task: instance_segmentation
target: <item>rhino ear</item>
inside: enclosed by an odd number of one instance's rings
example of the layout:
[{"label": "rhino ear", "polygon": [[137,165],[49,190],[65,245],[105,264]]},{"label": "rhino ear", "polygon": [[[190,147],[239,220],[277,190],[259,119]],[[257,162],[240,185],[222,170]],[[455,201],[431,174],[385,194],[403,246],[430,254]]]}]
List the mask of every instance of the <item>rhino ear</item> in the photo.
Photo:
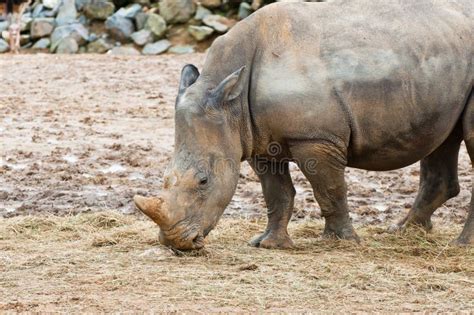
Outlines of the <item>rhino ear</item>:
[{"label": "rhino ear", "polygon": [[245,65],[239,69],[231,74],[222,81],[212,92],[213,96],[217,99],[221,101],[231,101],[238,97],[242,92],[244,86],[243,73],[245,69]]},{"label": "rhino ear", "polygon": [[183,67],[183,68],[181,72],[181,76],[179,88],[179,92],[180,94],[183,92],[197,80],[199,76],[200,75],[198,70],[194,65],[188,64]]}]

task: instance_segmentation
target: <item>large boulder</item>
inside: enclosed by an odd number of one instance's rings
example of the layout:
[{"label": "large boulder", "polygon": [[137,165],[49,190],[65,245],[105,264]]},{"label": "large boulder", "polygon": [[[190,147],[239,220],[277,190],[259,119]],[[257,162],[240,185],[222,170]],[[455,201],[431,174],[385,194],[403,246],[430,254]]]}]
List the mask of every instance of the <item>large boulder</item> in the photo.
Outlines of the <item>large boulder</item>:
[{"label": "large boulder", "polygon": [[50,49],[53,53],[55,51],[60,41],[66,37],[70,37],[74,38],[79,45],[82,45],[86,43],[89,37],[88,30],[82,24],[78,23],[66,25],[56,27],[51,35],[51,45]]},{"label": "large boulder", "polygon": [[131,35],[131,37],[134,43],[139,46],[142,46],[147,44],[153,42],[154,38],[154,36],[152,32],[149,30],[143,29],[141,30],[136,32]]},{"label": "large boulder", "polygon": [[143,12],[139,12],[135,17],[135,21],[136,29],[139,30],[143,29],[144,28],[149,15],[149,14]]},{"label": "large boulder", "polygon": [[40,38],[32,47],[32,49],[48,49],[50,46],[51,42],[49,38]]},{"label": "large boulder", "polygon": [[31,14],[24,14],[23,16],[22,14],[20,25],[20,31],[23,32],[30,31],[31,25],[31,24],[33,20],[30,15]]},{"label": "large boulder", "polygon": [[108,52],[108,54],[115,55],[121,55],[134,56],[141,55],[139,51],[135,48],[132,46],[117,46],[119,47],[115,47]]},{"label": "large boulder", "polygon": [[32,7],[31,16],[32,18],[36,18],[43,17],[43,15],[42,13],[45,8],[43,4],[39,3],[38,3]]},{"label": "large boulder", "polygon": [[178,46],[174,46],[168,50],[169,53],[176,54],[185,54],[192,53],[195,51],[193,46],[189,45],[176,45]]},{"label": "large boulder", "polygon": [[129,19],[116,14],[107,18],[105,25],[107,30],[112,37],[117,40],[123,42],[127,42],[131,35],[135,30],[133,22]]},{"label": "large boulder", "polygon": [[90,0],[89,2],[84,5],[83,10],[84,13],[88,18],[98,20],[106,20],[109,16],[113,15],[115,10],[115,6],[112,2],[104,0]]},{"label": "large boulder", "polygon": [[30,34],[33,39],[49,36],[53,31],[55,24],[54,19],[52,18],[37,18],[32,21],[32,23],[30,29]]},{"label": "large boulder", "polygon": [[127,18],[134,19],[137,15],[138,13],[142,12],[142,8],[140,4],[132,4],[128,6],[120,8],[116,13],[116,14]]},{"label": "large boulder", "polygon": [[200,5],[198,5],[196,12],[194,16],[194,19],[200,21],[202,21],[206,16],[211,15],[212,15],[212,11]]},{"label": "large boulder", "polygon": [[107,42],[104,38],[100,38],[92,42],[90,42],[87,46],[87,52],[90,53],[94,53],[101,54],[105,53],[111,49],[112,49],[113,46]]},{"label": "large boulder", "polygon": [[160,3],[160,13],[166,21],[168,23],[184,23],[191,19],[194,14],[196,10],[196,6],[193,0],[162,0]]},{"label": "large boulder", "polygon": [[91,1],[89,0],[75,0],[76,9],[79,11],[83,11],[83,9],[87,3],[88,4]]},{"label": "large boulder", "polygon": [[161,38],[165,34],[167,25],[165,19],[159,15],[157,14],[152,13],[150,14],[149,14],[147,19],[145,23],[145,29],[150,30],[157,38]]},{"label": "large boulder", "polygon": [[238,15],[239,20],[241,20],[247,17],[252,13],[252,9],[250,4],[246,2],[241,2],[239,6]]},{"label": "large boulder", "polygon": [[143,55],[157,55],[163,53],[168,50],[171,46],[171,43],[167,40],[161,40],[159,41],[154,43],[150,43],[146,45],[142,51]]},{"label": "large boulder", "polygon": [[78,52],[79,50],[79,46],[76,40],[71,36],[68,36],[64,38],[58,43],[56,50],[57,55],[58,54],[74,54]]},{"label": "large boulder", "polygon": [[43,0],[42,2],[43,6],[47,8],[48,9],[53,9],[57,7],[61,1],[62,0]]},{"label": "large boulder", "polygon": [[222,4],[222,0],[201,0],[200,3],[202,6],[213,9],[220,7]]},{"label": "large boulder", "polygon": [[188,31],[192,37],[196,39],[197,41],[201,41],[209,37],[214,31],[214,29],[210,27],[206,26],[194,26],[192,25],[188,27]]},{"label": "large boulder", "polygon": [[56,17],[56,24],[60,26],[76,22],[77,12],[75,5],[75,0],[62,0],[61,4],[59,8],[59,11]]},{"label": "large boulder", "polygon": [[3,39],[0,38],[0,53],[3,53],[8,51],[9,50],[9,46],[7,42]]},{"label": "large boulder", "polygon": [[228,31],[230,27],[232,27],[235,23],[236,22],[219,15],[208,15],[203,19],[203,23],[208,26],[211,27],[220,33],[224,33]]},{"label": "large boulder", "polygon": [[20,35],[20,45],[25,48],[29,48],[31,45],[31,38],[29,34],[24,34]]},{"label": "large boulder", "polygon": [[3,31],[7,31],[9,26],[9,22],[6,20],[4,21],[0,21],[0,35]]}]

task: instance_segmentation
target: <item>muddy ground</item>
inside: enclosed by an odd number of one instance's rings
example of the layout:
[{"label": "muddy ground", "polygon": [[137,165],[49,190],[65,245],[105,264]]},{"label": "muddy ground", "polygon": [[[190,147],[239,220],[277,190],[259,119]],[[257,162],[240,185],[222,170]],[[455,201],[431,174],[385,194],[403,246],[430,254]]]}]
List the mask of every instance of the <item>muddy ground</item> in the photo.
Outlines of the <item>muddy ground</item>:
[{"label": "muddy ground", "polygon": [[[23,214],[50,213],[61,214],[103,210],[116,210],[125,213],[136,212],[130,199],[135,193],[154,194],[160,189],[162,175],[173,148],[173,107],[181,67],[186,63],[204,64],[204,54],[193,54],[181,56],[141,57],[26,55],[17,56],[5,55],[0,57],[0,70],[2,86],[0,92],[0,216],[8,217]],[[394,222],[408,210],[414,199],[418,184],[418,164],[407,168],[390,172],[370,172],[352,169],[347,171],[350,209],[356,225],[365,224],[385,225]],[[226,216],[239,217],[263,216],[265,212],[261,189],[256,177],[247,165],[243,164],[242,173],[237,192],[226,212]],[[466,217],[470,195],[469,160],[463,147],[460,159],[461,194],[438,210],[435,218],[460,223]],[[293,176],[297,190],[295,218],[311,217],[320,219],[320,210],[314,200],[309,184],[294,165]]]},{"label": "muddy ground", "polygon": [[212,232],[205,251],[178,255],[159,245],[155,225],[135,211],[131,201],[133,194],[153,194],[159,191],[163,172],[172,152],[173,140],[173,106],[181,67],[186,63],[203,64],[204,54],[180,56],[140,57],[34,55],[0,56],[0,266],[0,311],[89,311],[94,312],[186,310],[194,312],[251,310],[348,312],[353,311],[447,311],[472,310],[474,277],[472,248],[456,248],[448,245],[460,232],[467,213],[470,194],[470,163],[463,147],[460,157],[461,194],[447,203],[435,213],[435,231],[428,235],[419,231],[403,235],[384,234],[385,227],[394,222],[408,210],[415,197],[418,184],[418,164],[392,172],[370,172],[352,169],[347,170],[351,216],[364,241],[360,247],[352,243],[319,240],[323,222],[308,183],[294,165],[293,176],[297,191],[295,215],[290,230],[297,247],[294,251],[269,251],[251,248],[245,242],[264,228],[265,207],[258,180],[247,165],[243,165],[237,193],[216,230]]}]

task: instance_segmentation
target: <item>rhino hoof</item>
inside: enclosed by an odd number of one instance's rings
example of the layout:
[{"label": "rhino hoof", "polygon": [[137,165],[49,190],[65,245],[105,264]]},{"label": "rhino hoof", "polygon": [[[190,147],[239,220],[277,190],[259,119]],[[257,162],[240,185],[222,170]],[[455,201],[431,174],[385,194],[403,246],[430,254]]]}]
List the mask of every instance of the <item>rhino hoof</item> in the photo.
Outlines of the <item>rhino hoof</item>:
[{"label": "rhino hoof", "polygon": [[294,243],[288,235],[275,234],[269,233],[265,233],[256,237],[249,242],[251,246],[263,248],[268,249],[290,249],[294,248]]},{"label": "rhino hoof", "polygon": [[394,224],[390,225],[387,229],[387,232],[391,234],[393,234],[397,233],[402,232],[403,228],[403,226],[401,226],[398,224]]},{"label": "rhino hoof", "polygon": [[471,240],[463,238],[461,238],[461,237],[457,239],[452,241],[450,245],[462,247],[466,247],[474,245],[474,239]]},{"label": "rhino hoof", "polygon": [[401,223],[396,224],[392,224],[387,230],[387,232],[394,234],[396,233],[403,232],[409,228],[412,227],[419,227],[423,228],[426,232],[430,232],[433,228],[433,225],[430,219],[407,219],[409,218],[402,220]]},{"label": "rhino hoof", "polygon": [[322,236],[323,239],[340,239],[354,241],[357,243],[360,243],[360,239],[359,237],[351,225],[347,226],[345,226],[335,229],[331,229],[326,226]]}]

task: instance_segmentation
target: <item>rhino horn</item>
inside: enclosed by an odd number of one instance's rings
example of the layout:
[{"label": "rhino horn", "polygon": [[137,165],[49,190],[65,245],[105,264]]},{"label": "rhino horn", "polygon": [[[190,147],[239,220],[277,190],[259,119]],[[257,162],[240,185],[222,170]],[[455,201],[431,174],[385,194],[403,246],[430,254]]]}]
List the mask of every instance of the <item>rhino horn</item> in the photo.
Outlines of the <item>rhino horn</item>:
[{"label": "rhino horn", "polygon": [[152,220],[160,226],[166,226],[169,221],[169,214],[167,210],[163,205],[164,201],[162,197],[144,197],[139,195],[135,195],[133,199],[135,204],[137,208]]}]

